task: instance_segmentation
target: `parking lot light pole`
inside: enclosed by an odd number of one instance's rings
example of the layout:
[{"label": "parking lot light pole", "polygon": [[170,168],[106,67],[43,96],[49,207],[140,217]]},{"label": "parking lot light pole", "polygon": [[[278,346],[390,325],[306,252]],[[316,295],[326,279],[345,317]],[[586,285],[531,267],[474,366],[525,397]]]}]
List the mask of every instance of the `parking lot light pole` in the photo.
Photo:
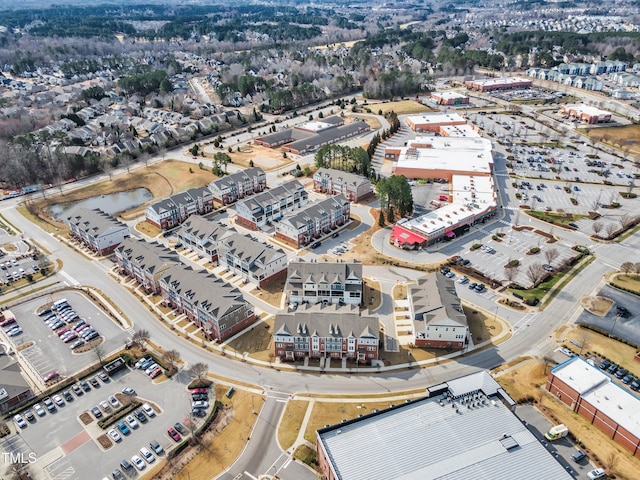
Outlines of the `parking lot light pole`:
[{"label": "parking lot light pole", "polygon": [[613,325],[612,329],[610,330],[609,337],[610,339],[613,335],[613,333],[615,329],[617,322],[620,317],[620,314],[616,314]]}]

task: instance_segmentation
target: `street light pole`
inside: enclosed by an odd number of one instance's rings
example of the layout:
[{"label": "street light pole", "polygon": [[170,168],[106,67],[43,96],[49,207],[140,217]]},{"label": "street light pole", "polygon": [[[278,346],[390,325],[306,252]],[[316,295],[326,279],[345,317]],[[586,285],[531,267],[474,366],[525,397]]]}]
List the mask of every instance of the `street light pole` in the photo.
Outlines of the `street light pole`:
[{"label": "street light pole", "polygon": [[609,338],[611,338],[615,329],[617,322],[620,317],[620,315],[618,314],[616,314],[612,329],[611,330],[609,334]]}]

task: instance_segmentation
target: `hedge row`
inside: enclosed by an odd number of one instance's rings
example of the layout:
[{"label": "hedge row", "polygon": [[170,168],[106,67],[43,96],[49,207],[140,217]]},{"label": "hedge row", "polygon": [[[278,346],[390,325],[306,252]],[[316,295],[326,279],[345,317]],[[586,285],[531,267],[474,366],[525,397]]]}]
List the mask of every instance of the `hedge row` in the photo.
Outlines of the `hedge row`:
[{"label": "hedge row", "polygon": [[121,408],[113,413],[109,416],[104,418],[98,422],[98,426],[104,429],[112,425],[118,421],[123,417],[141,405],[140,401],[134,400],[131,403]]}]

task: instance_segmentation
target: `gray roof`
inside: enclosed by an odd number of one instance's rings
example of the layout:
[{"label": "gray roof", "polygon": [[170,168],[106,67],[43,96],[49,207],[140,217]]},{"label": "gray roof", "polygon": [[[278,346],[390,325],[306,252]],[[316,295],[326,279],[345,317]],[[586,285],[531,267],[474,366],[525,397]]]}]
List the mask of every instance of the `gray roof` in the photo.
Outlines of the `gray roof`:
[{"label": "gray roof", "polygon": [[466,316],[463,312],[460,300],[456,292],[454,282],[442,274],[432,273],[418,279],[417,284],[410,287],[409,292],[410,301],[413,309],[414,323],[416,331],[424,329],[426,325],[455,325],[468,326]]},{"label": "gray roof", "polygon": [[210,190],[206,187],[198,187],[183,191],[158,201],[150,205],[149,207],[159,214],[165,211],[171,211],[177,209],[179,206],[191,204],[195,202],[197,198],[211,195]]},{"label": "gray roof", "polygon": [[334,184],[349,184],[356,187],[363,184],[370,184],[369,180],[363,176],[356,174],[335,169],[321,168],[314,174],[314,177],[330,179]]},{"label": "gray roof", "polygon": [[74,210],[74,214],[66,218],[66,222],[71,225],[75,225],[76,227],[94,237],[98,237],[112,229],[120,230],[121,229],[128,229],[127,225],[119,221],[110,215],[99,209],[89,209],[79,208]]},{"label": "gray roof", "polygon": [[234,232],[225,237],[221,241],[221,248],[233,256],[249,265],[249,270],[255,274],[259,274],[264,269],[260,267],[271,263],[275,258],[286,257],[286,253],[281,249],[276,249],[269,245],[254,239],[249,236]]},{"label": "gray roof", "polygon": [[[318,430],[318,441],[326,453],[336,473],[336,478],[344,480],[390,480],[394,479],[413,480],[473,480],[484,479],[499,480],[551,478],[555,480],[569,480],[573,478],[501,400],[506,394],[500,395],[499,387],[487,372],[482,371],[459,379],[458,385],[468,385],[467,391],[459,392],[472,400],[465,402],[461,399],[455,402],[451,398],[452,394],[446,382],[438,393],[428,398],[413,401],[337,425]],[[476,390],[477,386],[488,387],[488,391]]]},{"label": "gray roof", "polygon": [[314,132],[305,131],[293,128],[289,128],[279,132],[277,132],[263,136],[258,139],[272,145],[291,142],[307,138],[314,135]]},{"label": "gray roof", "polygon": [[180,262],[178,254],[172,250],[156,242],[147,242],[143,240],[128,238],[116,249],[116,255],[125,258],[142,269],[151,273],[156,273],[163,270],[169,266]]},{"label": "gray roof", "polygon": [[290,148],[300,151],[312,150],[322,145],[335,143],[337,139],[345,135],[351,135],[361,129],[369,130],[370,128],[366,122],[360,121],[355,121],[349,124],[330,128],[321,131],[314,135],[294,142],[289,145]]},{"label": "gray roof", "polygon": [[293,180],[282,185],[275,187],[253,196],[241,202],[247,206],[252,211],[262,209],[267,205],[271,205],[292,195],[297,191],[301,192],[305,192],[304,187],[299,181]]},{"label": "gray roof", "polygon": [[207,312],[218,320],[223,316],[247,305],[240,291],[228,283],[214,276],[203,271],[197,271],[183,265],[176,265],[167,270],[166,274],[162,277],[162,281],[169,285],[173,291],[186,299],[201,310]]},{"label": "gray roof", "polygon": [[233,230],[230,230],[216,222],[196,214],[189,217],[180,227],[180,231],[202,240],[208,239],[214,242],[218,240]]},{"label": "gray roof", "polygon": [[209,183],[209,189],[215,189],[222,190],[239,183],[243,183],[253,178],[253,177],[264,176],[264,173],[260,167],[253,167],[223,177],[215,180]]},{"label": "gray roof", "polygon": [[325,282],[330,284],[335,283],[339,283],[344,284],[348,279],[353,280],[362,281],[362,264],[354,260],[350,262],[306,262],[302,260],[290,262],[288,266],[287,283],[285,289],[290,290],[292,287],[301,285],[306,282],[319,283]]},{"label": "gray roof", "polygon": [[276,314],[274,322],[274,335],[288,335],[294,337],[306,337],[317,336],[327,338],[360,338],[365,337],[378,339],[379,323],[377,317],[360,316],[359,308],[354,305],[339,306],[335,304],[326,305],[318,304],[313,305],[303,304],[298,310],[286,313]]},{"label": "gray roof", "polygon": [[289,223],[296,229],[308,224],[336,209],[342,209],[342,206],[350,203],[343,195],[336,195],[315,203],[307,205],[300,210],[286,216],[281,223]]},{"label": "gray roof", "polygon": [[26,381],[22,375],[19,364],[10,357],[3,354],[0,358],[0,390],[4,389],[8,395],[4,400],[0,398],[0,403],[7,401],[20,395],[31,391],[30,385]]}]

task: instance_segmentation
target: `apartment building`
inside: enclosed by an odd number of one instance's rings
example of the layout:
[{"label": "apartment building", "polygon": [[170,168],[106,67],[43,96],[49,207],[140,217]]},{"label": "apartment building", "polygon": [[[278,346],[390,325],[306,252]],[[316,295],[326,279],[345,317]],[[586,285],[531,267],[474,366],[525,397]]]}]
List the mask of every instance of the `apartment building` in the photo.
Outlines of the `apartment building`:
[{"label": "apartment building", "polygon": [[308,194],[301,183],[294,179],[293,181],[265,191],[259,194],[237,203],[236,208],[237,217],[236,222],[243,227],[256,230],[268,224],[281,220],[283,216],[308,203]]},{"label": "apartment building", "polygon": [[316,305],[303,305],[298,310],[276,315],[274,323],[274,355],[284,361],[300,360],[306,357],[315,358],[330,358],[341,359],[346,358],[361,363],[370,363],[378,359],[379,333],[379,320],[372,316],[361,316],[358,305],[339,306],[334,304],[326,305],[318,304]]},{"label": "apartment building", "polygon": [[231,204],[238,200],[264,191],[267,187],[266,176],[262,168],[254,167],[220,178],[209,183],[208,187],[212,194],[213,200],[223,206]]},{"label": "apartment building", "polygon": [[301,210],[287,216],[276,225],[276,237],[297,247],[301,247],[306,245],[347,223],[350,218],[350,203],[343,195],[338,195],[306,206]]},{"label": "apartment building", "polygon": [[179,255],[174,251],[156,242],[148,242],[130,238],[123,241],[121,245],[116,248],[115,253],[116,260],[120,273],[133,277],[144,289],[148,293],[156,294],[160,292],[159,280],[164,273],[170,268],[175,265],[180,264]]},{"label": "apartment building", "polygon": [[217,221],[207,219],[199,215],[193,215],[183,223],[177,233],[178,240],[189,248],[197,252],[201,257],[213,262],[218,261],[218,243],[221,238],[233,231],[222,225]]},{"label": "apartment building", "polygon": [[183,265],[176,265],[167,270],[159,281],[160,289],[164,304],[187,316],[190,321],[201,329],[207,339],[222,342],[255,322],[257,318],[252,306],[245,301],[240,290],[204,271],[196,271]]},{"label": "apartment building", "polygon": [[130,231],[127,225],[117,220],[113,217],[99,209],[78,209],[64,220],[69,227],[71,236],[79,240],[86,246],[98,255],[106,255],[110,253],[127,238],[130,236]]},{"label": "apartment building", "polygon": [[351,304],[358,305],[362,304],[364,287],[362,272],[362,264],[356,261],[346,262],[307,262],[299,260],[288,263],[287,279],[285,290],[289,303],[295,306],[305,303],[314,304],[318,303],[329,304]]},{"label": "apartment building", "polygon": [[195,214],[202,215],[213,211],[213,197],[211,191],[206,187],[200,187],[187,190],[161,200],[148,206],[146,210],[146,221],[163,230],[174,228],[184,222],[186,219]]},{"label": "apartment building", "polygon": [[357,202],[364,198],[373,194],[373,184],[365,177],[360,175],[333,169],[321,168],[313,175],[314,187],[314,191],[334,195],[342,195],[351,202]]}]

